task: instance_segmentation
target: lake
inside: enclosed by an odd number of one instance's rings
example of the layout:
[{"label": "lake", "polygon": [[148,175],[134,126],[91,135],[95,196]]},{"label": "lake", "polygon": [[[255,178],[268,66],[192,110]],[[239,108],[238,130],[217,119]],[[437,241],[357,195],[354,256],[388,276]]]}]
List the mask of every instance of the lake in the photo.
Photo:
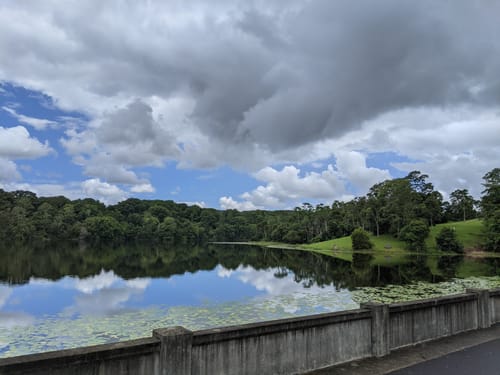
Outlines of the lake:
[{"label": "lake", "polygon": [[0,358],[10,356],[118,341],[150,335],[153,328],[181,325],[189,329],[206,328],[357,308],[362,301],[373,300],[386,302],[462,292],[465,287],[500,287],[500,258],[471,259],[460,256],[388,255],[374,257],[369,254],[340,254],[336,257],[301,251],[263,248],[254,246],[211,245],[203,248],[166,248],[147,246],[100,248],[65,246],[50,249],[33,247],[0,249]]}]

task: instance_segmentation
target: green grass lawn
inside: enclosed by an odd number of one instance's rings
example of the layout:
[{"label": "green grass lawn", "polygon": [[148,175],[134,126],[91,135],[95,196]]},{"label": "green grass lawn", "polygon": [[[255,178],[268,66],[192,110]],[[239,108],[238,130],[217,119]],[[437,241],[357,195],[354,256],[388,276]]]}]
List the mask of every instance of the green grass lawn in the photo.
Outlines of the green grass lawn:
[{"label": "green grass lawn", "polygon": [[[371,263],[374,265],[388,266],[405,262],[404,258],[409,254],[404,248],[404,242],[398,240],[389,235],[382,235],[378,237],[371,235],[370,239],[374,244],[374,249],[366,252],[373,254],[374,258]],[[348,261],[352,261],[352,245],[350,235],[332,240],[310,244],[301,245],[302,248],[314,251],[318,251],[331,256]]]},{"label": "green grass lawn", "polygon": [[[482,222],[477,219],[461,222],[456,222],[443,224],[439,224],[431,228],[429,236],[426,241],[428,250],[432,250],[436,251],[435,237],[443,227],[450,227],[455,228],[457,235],[459,241],[463,243],[465,248],[478,248],[481,242],[483,226]],[[370,234],[370,239],[374,245],[374,251],[406,252],[405,243],[389,235],[381,235],[378,237]],[[352,245],[350,236],[340,238],[311,244],[300,245],[300,247],[313,250],[327,250],[352,251]]]},{"label": "green grass lawn", "polygon": [[[480,220],[476,219],[462,222],[455,222],[443,224],[439,224],[431,228],[429,236],[426,241],[427,249],[426,254],[442,254],[436,249],[435,237],[443,227],[451,227],[455,229],[457,234],[458,240],[463,244],[465,249],[475,249],[479,248],[482,238],[483,225]],[[389,235],[381,235],[378,237],[370,234],[370,239],[374,245],[373,250],[366,251],[374,255],[372,265],[382,265],[387,266],[404,263],[408,255],[415,254],[406,250],[405,243]],[[262,246],[312,251],[331,256],[348,261],[352,261],[352,245],[350,236],[340,238],[316,243],[295,245],[279,243],[262,242],[256,243]],[[466,265],[462,271],[463,274],[470,274]]]},{"label": "green grass lawn", "polygon": [[[303,245],[301,247],[310,249],[314,250],[343,251],[352,251],[352,245],[350,235],[345,237],[339,238],[322,242],[315,243]],[[378,237],[370,234],[370,239],[374,245],[374,250],[379,251],[384,251],[397,252],[406,251],[404,242],[400,241],[393,237],[389,235],[382,235]]]},{"label": "green grass lawn", "polygon": [[465,249],[478,249],[481,245],[483,234],[483,223],[479,219],[470,220],[461,222],[454,222],[443,224],[439,224],[431,228],[430,234],[426,241],[427,246],[429,250],[436,250],[435,237],[443,227],[450,227],[455,229],[459,241],[463,244]]}]

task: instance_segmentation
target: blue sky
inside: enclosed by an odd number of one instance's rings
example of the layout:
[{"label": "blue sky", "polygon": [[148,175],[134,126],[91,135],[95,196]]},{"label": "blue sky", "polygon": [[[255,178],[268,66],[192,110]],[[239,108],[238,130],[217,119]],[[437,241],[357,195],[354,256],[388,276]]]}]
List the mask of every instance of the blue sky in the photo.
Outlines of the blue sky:
[{"label": "blue sky", "polygon": [[0,188],[32,190],[40,195],[65,195],[71,198],[92,197],[111,204],[127,198],[168,199],[222,209],[289,209],[304,202],[330,204],[334,199],[345,200],[366,193],[372,184],[417,170],[428,174],[435,187],[445,195],[458,188],[466,188],[479,198],[483,174],[497,166],[500,159],[500,74],[499,25],[489,4],[437,4],[430,0],[411,4],[392,0],[362,1],[355,7],[349,2],[291,0],[285,5],[277,1],[217,1],[208,6],[203,1],[139,2],[125,6],[120,2],[72,2],[62,9],[57,1],[0,3]]}]

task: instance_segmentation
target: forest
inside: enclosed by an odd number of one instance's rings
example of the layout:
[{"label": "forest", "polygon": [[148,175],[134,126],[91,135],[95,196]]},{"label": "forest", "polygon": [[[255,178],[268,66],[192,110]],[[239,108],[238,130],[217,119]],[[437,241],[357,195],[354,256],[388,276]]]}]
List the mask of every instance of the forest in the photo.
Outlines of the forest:
[{"label": "forest", "polygon": [[500,251],[500,168],[495,168],[484,175],[481,200],[475,200],[467,189],[456,189],[449,196],[449,201],[445,201],[441,193],[435,190],[427,175],[415,170],[402,178],[387,180],[372,186],[367,194],[347,202],[335,201],[329,205],[304,203],[292,210],[266,211],[262,210],[249,211],[223,210],[193,206],[168,200],[143,200],[131,198],[109,206],[91,198],[72,200],[62,196],[50,197],[39,197],[31,191],[5,191],[0,188],[0,238],[2,245],[29,244],[42,245],[64,241],[79,241],[117,245],[135,242],[149,242],[157,244],[176,244],[195,245],[220,241],[268,241],[298,244],[317,242],[350,235],[358,227],[377,235],[388,234],[398,238],[408,232],[408,227],[418,221],[419,225],[431,226],[441,223],[481,218],[485,226],[484,249],[488,251]]}]

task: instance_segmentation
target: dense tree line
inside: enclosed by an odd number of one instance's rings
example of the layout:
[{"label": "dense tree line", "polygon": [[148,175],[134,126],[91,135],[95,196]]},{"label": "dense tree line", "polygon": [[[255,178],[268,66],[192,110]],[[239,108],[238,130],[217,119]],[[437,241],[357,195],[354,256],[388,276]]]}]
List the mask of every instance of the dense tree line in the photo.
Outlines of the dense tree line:
[{"label": "dense tree line", "polygon": [[488,232],[487,247],[500,252],[500,169],[496,168],[485,175],[482,202],[476,202],[466,189],[458,189],[451,193],[449,202],[444,201],[442,196],[428,180],[428,176],[417,171],[411,172],[405,177],[385,181],[372,186],[367,195],[345,202],[335,201],[329,206],[321,204],[314,206],[307,202],[293,210],[271,211],[260,210],[241,212],[234,210],[219,210],[160,200],[143,200],[131,198],[114,205],[106,206],[93,198],[70,200],[64,197],[39,197],[28,191],[7,192],[0,189],[0,239],[5,243],[11,242],[24,243],[70,240],[119,244],[134,241],[149,241],[158,243],[199,244],[209,241],[255,241],[260,240],[293,243],[305,243],[326,240],[349,235],[358,227],[377,235],[390,234],[396,237],[410,236],[409,227],[419,225],[429,226],[449,221],[467,220],[483,214]]}]

